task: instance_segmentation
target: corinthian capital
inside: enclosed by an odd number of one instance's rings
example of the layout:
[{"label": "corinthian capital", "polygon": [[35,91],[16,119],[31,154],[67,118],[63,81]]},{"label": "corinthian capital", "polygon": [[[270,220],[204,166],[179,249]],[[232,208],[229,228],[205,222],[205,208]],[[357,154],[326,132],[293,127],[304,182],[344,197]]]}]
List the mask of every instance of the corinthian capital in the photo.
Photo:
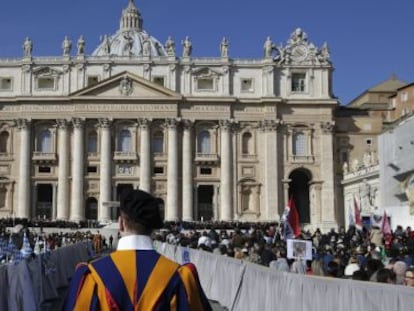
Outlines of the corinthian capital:
[{"label": "corinthian capital", "polygon": [[112,120],[107,118],[103,118],[99,119],[99,126],[102,128],[110,128],[112,125]]}]

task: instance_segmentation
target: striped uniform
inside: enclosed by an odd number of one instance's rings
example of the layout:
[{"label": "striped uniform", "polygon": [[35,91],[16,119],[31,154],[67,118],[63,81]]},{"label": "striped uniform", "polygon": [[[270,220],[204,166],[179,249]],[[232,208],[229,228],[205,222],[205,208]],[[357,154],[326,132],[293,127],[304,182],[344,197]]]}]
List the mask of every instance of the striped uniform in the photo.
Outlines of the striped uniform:
[{"label": "striped uniform", "polygon": [[146,311],[155,310],[212,310],[200,284],[195,266],[190,263],[181,266],[158,253],[154,250],[147,249],[145,250],[119,250],[88,264],[80,264],[77,268],[69,289],[63,310],[112,310],[133,311],[142,310]]}]

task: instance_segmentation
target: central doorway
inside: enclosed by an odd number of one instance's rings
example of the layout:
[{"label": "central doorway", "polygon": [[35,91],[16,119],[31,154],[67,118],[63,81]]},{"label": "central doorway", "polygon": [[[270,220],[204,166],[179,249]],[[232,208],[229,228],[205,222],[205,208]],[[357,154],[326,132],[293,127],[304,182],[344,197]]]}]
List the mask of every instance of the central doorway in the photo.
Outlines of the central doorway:
[{"label": "central doorway", "polygon": [[214,216],[213,209],[214,186],[212,185],[199,185],[197,191],[197,220],[201,220],[208,221],[212,220]]},{"label": "central doorway", "polygon": [[37,193],[36,214],[36,218],[47,219],[51,219],[52,217],[53,194],[53,188],[51,184],[38,184],[37,187]]}]

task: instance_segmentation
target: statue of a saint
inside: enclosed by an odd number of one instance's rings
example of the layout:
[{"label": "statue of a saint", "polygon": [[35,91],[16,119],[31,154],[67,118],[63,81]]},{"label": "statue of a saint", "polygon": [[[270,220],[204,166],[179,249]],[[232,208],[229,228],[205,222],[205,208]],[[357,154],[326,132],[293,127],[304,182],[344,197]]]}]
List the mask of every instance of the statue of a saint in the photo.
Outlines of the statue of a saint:
[{"label": "statue of a saint", "polygon": [[85,51],[85,41],[82,35],[81,35],[78,40],[77,45],[78,51],[78,55],[84,55]]},{"label": "statue of a saint", "polygon": [[183,41],[182,40],[183,50],[183,57],[190,57],[192,53],[192,43],[188,36],[187,35]]},{"label": "statue of a saint", "polygon": [[24,55],[24,57],[31,57],[33,48],[33,44],[31,39],[27,37],[26,38],[23,45]]},{"label": "statue of a saint", "polygon": [[126,34],[125,32],[123,36],[125,40],[123,49],[125,54],[129,56],[132,54],[133,43],[133,39],[128,31]]},{"label": "statue of a saint", "polygon": [[143,40],[142,47],[143,51],[142,52],[143,56],[150,56],[151,54],[151,48],[150,41],[148,35],[145,35]]},{"label": "statue of a saint", "polygon": [[328,62],[330,57],[329,49],[327,43],[325,42],[322,46],[320,51],[319,53],[319,57],[318,57],[321,62],[324,63]]},{"label": "statue of a saint", "polygon": [[303,41],[307,41],[307,36],[305,32],[300,28],[297,28],[291,35],[289,40],[289,44],[292,45],[299,43]]},{"label": "statue of a saint", "polygon": [[268,36],[264,44],[264,57],[267,58],[271,58],[272,56],[273,48],[274,50],[275,46],[272,41],[270,37]]},{"label": "statue of a saint", "polygon": [[68,38],[66,35],[62,44],[63,54],[65,56],[69,56],[70,54],[71,49],[72,47],[72,43]]},{"label": "statue of a saint", "polygon": [[168,56],[175,56],[175,43],[171,36],[168,36],[167,41],[165,43],[165,48]]},{"label": "statue of a saint", "polygon": [[348,172],[348,164],[349,163],[345,162],[343,164],[342,170],[343,168],[343,173],[344,175],[348,174],[349,170]]},{"label": "statue of a saint", "polygon": [[104,35],[103,42],[103,46],[104,52],[106,55],[110,55],[111,49],[111,43],[107,35]]},{"label": "statue of a saint", "polygon": [[228,41],[224,36],[221,42],[220,47],[221,57],[225,58],[228,57],[228,53],[229,43]]}]

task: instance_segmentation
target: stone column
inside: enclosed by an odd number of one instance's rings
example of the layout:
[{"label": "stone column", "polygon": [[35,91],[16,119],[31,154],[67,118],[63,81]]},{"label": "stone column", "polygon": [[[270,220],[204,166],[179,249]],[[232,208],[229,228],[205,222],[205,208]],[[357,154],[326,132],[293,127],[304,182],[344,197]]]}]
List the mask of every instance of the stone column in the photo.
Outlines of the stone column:
[{"label": "stone column", "polygon": [[183,181],[182,185],[183,191],[183,195],[182,199],[183,203],[183,221],[194,221],[193,208],[193,174],[192,167],[193,169],[192,148],[192,122],[186,119],[183,123],[183,152],[182,156],[183,170]]},{"label": "stone column", "polygon": [[21,218],[30,218],[30,192],[31,194],[30,184],[31,158],[30,160],[31,151],[30,144],[31,128],[31,124],[30,120],[24,119],[18,119],[17,122],[18,129],[20,130],[20,144],[19,167],[18,192],[18,207],[16,212],[16,217]]},{"label": "stone column", "polygon": [[172,221],[179,219],[178,202],[178,153],[177,142],[178,144],[177,135],[177,127],[178,123],[176,119],[167,119],[166,123],[168,127],[168,157],[167,180],[167,201],[165,213],[165,219]]},{"label": "stone column", "polygon": [[69,150],[68,127],[68,121],[64,119],[59,119],[61,120],[57,120],[58,132],[58,151],[59,155],[58,164],[58,176],[57,199],[57,208],[56,219],[64,220],[68,220],[69,216],[69,199],[68,193],[69,189],[68,185],[69,167]]},{"label": "stone column", "polygon": [[150,137],[150,121],[147,119],[140,119],[138,120],[140,127],[140,183],[139,188],[144,191],[149,192],[151,191],[151,160]]},{"label": "stone column", "polygon": [[112,162],[111,155],[111,126],[112,122],[108,119],[100,119],[99,121],[101,129],[101,136],[100,169],[100,186],[99,190],[100,192],[98,214],[98,221],[110,221],[110,209],[104,205],[104,203],[111,201],[111,178],[112,174],[111,163]]},{"label": "stone column", "polygon": [[228,221],[233,219],[233,191],[232,182],[233,178],[232,175],[233,170],[232,165],[232,146],[231,131],[232,123],[227,120],[220,120],[221,136],[221,172],[220,195],[220,220]]},{"label": "stone column", "polygon": [[280,122],[272,120],[266,120],[262,122],[262,129],[264,132],[264,161],[265,159],[264,168],[264,185],[265,191],[264,200],[264,215],[267,220],[279,220],[279,213],[280,205],[279,199],[280,189],[279,185],[278,158],[277,129]]},{"label": "stone column", "polygon": [[70,217],[71,221],[79,221],[85,219],[84,180],[84,120],[77,118],[73,120],[73,145],[74,147],[72,151],[72,181],[71,204],[71,213]]},{"label": "stone column", "polygon": [[321,191],[321,219],[324,224],[322,227],[329,229],[329,227],[336,227],[335,214],[335,204],[334,195],[335,191],[334,186],[334,171],[333,142],[333,138],[334,122],[332,121],[327,122],[321,123],[321,127],[320,144],[319,148],[321,155],[321,180],[323,180],[323,185]]},{"label": "stone column", "polygon": [[58,185],[57,183],[53,183],[52,186],[52,211],[51,218],[52,220],[57,219],[57,201]]}]

